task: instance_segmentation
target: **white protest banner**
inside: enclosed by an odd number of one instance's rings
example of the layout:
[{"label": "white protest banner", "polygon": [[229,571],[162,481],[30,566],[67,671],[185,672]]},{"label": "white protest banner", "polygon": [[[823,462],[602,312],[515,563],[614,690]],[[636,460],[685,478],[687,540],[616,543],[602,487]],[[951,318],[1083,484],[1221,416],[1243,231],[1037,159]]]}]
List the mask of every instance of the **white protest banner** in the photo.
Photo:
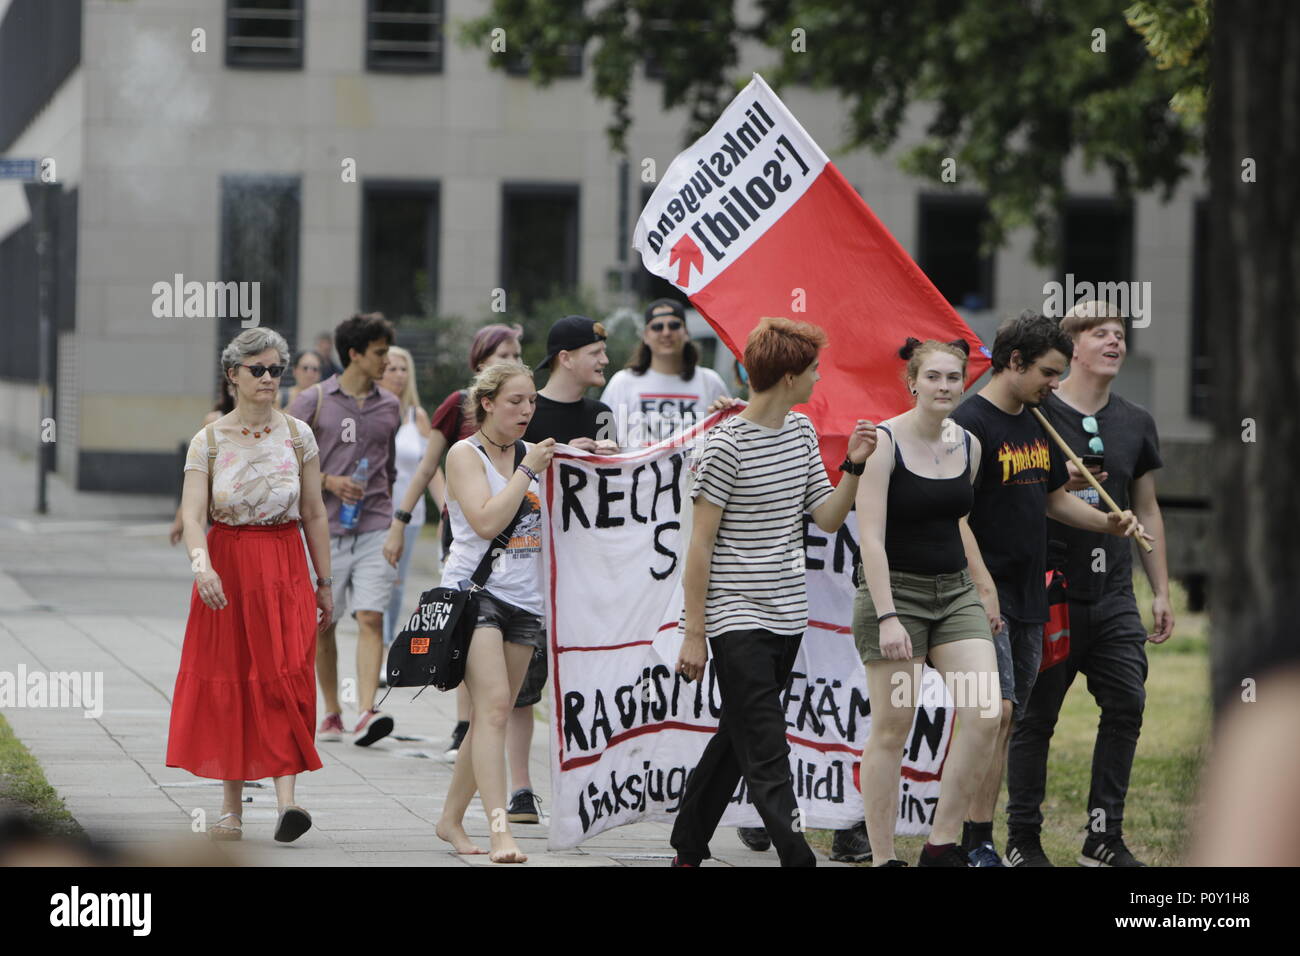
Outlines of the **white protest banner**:
[{"label": "white protest banner", "polygon": [[[690,530],[689,455],[706,431],[731,412],[721,412],[661,444],[612,457],[588,456],[562,447],[542,481],[545,583],[552,668],[550,739],[553,795],[549,846],[567,849],[610,827],[643,820],[672,821],[698,759],[717,724],[721,700],[709,665],[701,681],[687,683],[676,674],[682,602],[681,574]],[[841,531],[831,537],[806,524],[805,551],[811,621],[783,698],[796,796],[808,827],[843,828],[863,819],[856,773],[870,722],[864,671],[850,630],[857,549],[853,514]],[[903,761],[899,833],[927,832],[938,793],[938,777],[951,740],[952,708],[921,706]],[[762,825],[741,783],[723,825]],[[925,700],[945,700],[940,675],[927,669]]]}]

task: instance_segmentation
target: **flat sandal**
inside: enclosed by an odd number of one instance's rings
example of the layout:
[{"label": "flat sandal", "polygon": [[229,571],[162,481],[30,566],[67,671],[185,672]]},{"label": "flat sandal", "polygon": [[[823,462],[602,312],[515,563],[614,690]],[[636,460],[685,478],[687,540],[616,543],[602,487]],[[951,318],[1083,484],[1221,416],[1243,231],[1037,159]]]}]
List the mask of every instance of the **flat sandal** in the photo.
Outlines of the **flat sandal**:
[{"label": "flat sandal", "polygon": [[274,836],[276,842],[287,843],[295,841],[307,831],[312,825],[312,819],[309,813],[301,807],[294,805],[288,805],[280,811]]},{"label": "flat sandal", "polygon": [[[215,825],[209,828],[209,837],[215,841],[238,841],[242,839],[242,818],[240,814],[232,812],[221,816]],[[241,825],[233,826],[221,822],[233,816]]]}]

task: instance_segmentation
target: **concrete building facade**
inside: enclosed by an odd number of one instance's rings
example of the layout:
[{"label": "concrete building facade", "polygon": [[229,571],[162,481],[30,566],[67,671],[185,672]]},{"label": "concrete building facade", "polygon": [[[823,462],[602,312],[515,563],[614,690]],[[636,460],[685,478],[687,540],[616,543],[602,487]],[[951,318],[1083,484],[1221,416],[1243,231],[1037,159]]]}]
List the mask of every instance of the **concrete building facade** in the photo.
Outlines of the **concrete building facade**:
[{"label": "concrete building facade", "polygon": [[[260,280],[261,324],[278,328],[298,347],[357,310],[405,311],[418,290],[425,308],[477,322],[490,316],[494,293],[539,295],[544,280],[593,290],[609,309],[635,304],[649,291],[629,243],[634,220],[650,187],[638,175],[647,156],[663,170],[683,144],[684,112],[661,109],[659,83],[641,70],[635,83],[626,161],[608,147],[609,108],[592,95],[589,68],[539,90],[526,77],[489,68],[487,52],[455,43],[457,24],[486,10],[483,0],[390,4],[374,0],[0,0],[0,82],[24,84],[22,97],[0,96],[0,156],[54,158],[60,183],[54,381],[58,469],[80,488],[153,491],[174,487],[177,448],[212,405],[219,351],[239,320],[155,315],[158,283]],[[988,342],[999,318],[1043,304],[1043,286],[1075,266],[1079,278],[1151,281],[1152,324],[1136,332],[1119,390],[1154,413],[1172,463],[1193,462],[1209,438],[1199,330],[1205,320],[1196,282],[1204,238],[1197,225],[1206,188],[1198,175],[1168,203],[1147,195],[1121,204],[1103,176],[1071,167],[1063,259],[1056,269],[1034,265],[1025,232],[982,261],[968,239],[980,202],[959,185],[950,193],[900,172],[895,155],[836,151],[844,136],[843,111],[835,95],[794,87],[781,95],[874,210]],[[39,442],[30,209],[18,183],[0,183],[0,335],[13,348],[0,366],[0,442],[31,451]],[[1203,496],[1196,482],[1171,467],[1160,485],[1173,510],[1185,509],[1187,554],[1174,565],[1192,571]],[[749,47],[741,62],[760,71],[774,60],[770,51]],[[913,122],[900,147],[916,142],[921,128]]]}]

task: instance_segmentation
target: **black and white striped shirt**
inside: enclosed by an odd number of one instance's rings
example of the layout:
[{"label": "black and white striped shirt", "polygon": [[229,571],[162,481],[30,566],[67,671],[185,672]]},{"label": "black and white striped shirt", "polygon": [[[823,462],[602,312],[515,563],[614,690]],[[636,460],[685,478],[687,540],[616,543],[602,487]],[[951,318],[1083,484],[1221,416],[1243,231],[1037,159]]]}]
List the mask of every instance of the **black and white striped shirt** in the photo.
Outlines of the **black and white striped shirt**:
[{"label": "black and white striped shirt", "polygon": [[806,628],[808,611],[804,567],[804,512],[816,509],[832,492],[811,421],[804,415],[791,411],[780,429],[767,428],[736,415],[711,430],[693,466],[692,499],[699,497],[724,508],[710,562],[710,577],[705,606],[705,635],[711,638],[733,631],[759,629],[785,635],[801,635]]}]

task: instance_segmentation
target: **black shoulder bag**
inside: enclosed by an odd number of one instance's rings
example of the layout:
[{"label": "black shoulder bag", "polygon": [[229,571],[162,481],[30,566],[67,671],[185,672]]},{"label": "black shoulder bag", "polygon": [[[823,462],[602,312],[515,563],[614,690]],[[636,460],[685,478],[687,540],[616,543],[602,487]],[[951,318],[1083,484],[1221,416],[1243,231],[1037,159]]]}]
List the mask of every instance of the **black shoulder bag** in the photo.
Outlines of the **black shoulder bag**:
[{"label": "black shoulder bag", "polygon": [[[491,542],[464,588],[435,587],[422,593],[417,608],[390,648],[386,662],[388,688],[420,686],[422,690],[431,684],[441,690],[452,690],[463,681],[469,645],[478,617],[478,591],[483,589],[491,573],[495,558],[504,552],[518,523],[531,508],[526,497],[512,520]],[[515,469],[527,454],[524,442],[517,441],[515,445]]]}]

